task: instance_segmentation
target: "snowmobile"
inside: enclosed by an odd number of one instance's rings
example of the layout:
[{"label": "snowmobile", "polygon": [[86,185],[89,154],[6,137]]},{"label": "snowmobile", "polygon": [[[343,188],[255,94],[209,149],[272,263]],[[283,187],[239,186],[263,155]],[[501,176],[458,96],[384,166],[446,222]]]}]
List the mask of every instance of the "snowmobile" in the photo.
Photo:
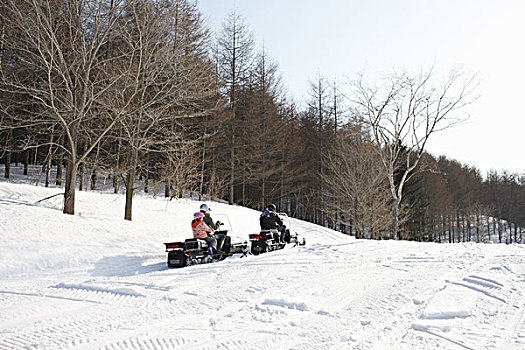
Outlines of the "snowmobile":
[{"label": "snowmobile", "polygon": [[290,219],[286,213],[277,213],[287,228],[283,231],[281,239],[275,230],[262,230],[257,234],[250,234],[249,237],[251,244],[250,252],[254,255],[259,255],[259,254],[282,249],[288,244],[293,244],[294,247],[298,245],[305,245],[306,243],[304,237],[301,243],[296,232],[290,231],[291,223]]},{"label": "snowmobile", "polygon": [[205,263],[211,263],[221,261],[235,254],[241,254],[242,257],[247,255],[247,241],[242,242],[232,243],[232,237],[228,235],[229,231],[228,228],[214,231],[214,234],[225,234],[225,239],[223,245],[222,250],[218,252],[214,252],[210,254],[207,242],[201,239],[193,238],[186,239],[184,242],[178,242],[164,243],[167,254],[168,252],[167,263],[168,267],[180,268],[187,266]]},{"label": "snowmobile", "polygon": [[251,243],[251,247],[250,251],[253,255],[257,255],[268,252],[284,248],[286,245],[286,243],[282,242],[275,238],[276,232],[272,230],[263,230],[259,233],[255,234],[250,234],[249,237]]}]

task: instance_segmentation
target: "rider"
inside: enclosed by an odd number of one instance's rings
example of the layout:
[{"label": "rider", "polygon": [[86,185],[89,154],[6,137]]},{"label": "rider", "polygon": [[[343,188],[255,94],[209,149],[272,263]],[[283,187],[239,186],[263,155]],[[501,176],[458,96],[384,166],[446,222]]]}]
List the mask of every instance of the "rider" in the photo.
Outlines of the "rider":
[{"label": "rider", "polygon": [[277,230],[278,226],[276,225],[276,221],[271,216],[270,211],[266,209],[262,213],[260,217],[260,222],[261,230]]},{"label": "rider", "polygon": [[277,229],[280,234],[280,241],[283,242],[285,241],[286,226],[283,223],[283,222],[276,212],[276,208],[275,204],[271,203],[267,206],[267,209],[270,213],[270,217],[275,223],[275,225]]},{"label": "rider", "polygon": [[273,235],[273,239],[277,242],[279,242],[280,238],[279,237],[279,230],[278,232],[279,225],[276,221],[275,218],[268,209],[264,209],[262,213],[260,219],[259,217],[259,222],[261,226],[261,231],[270,231]]},{"label": "rider", "polygon": [[203,220],[206,225],[214,231],[213,235],[215,239],[216,237],[217,243],[217,250],[221,252],[226,236],[226,235],[222,233],[220,233],[219,229],[222,224],[220,221],[214,222],[210,215],[211,208],[209,208],[207,204],[202,204],[200,207],[200,212],[204,215]]},{"label": "rider", "polygon": [[217,248],[217,240],[213,237],[212,233],[212,229],[208,227],[204,221],[203,222],[204,214],[201,212],[196,212],[194,215],[194,219],[191,223],[194,238],[201,239],[205,240],[208,244],[208,252],[210,255],[213,254],[213,248],[216,252]]}]

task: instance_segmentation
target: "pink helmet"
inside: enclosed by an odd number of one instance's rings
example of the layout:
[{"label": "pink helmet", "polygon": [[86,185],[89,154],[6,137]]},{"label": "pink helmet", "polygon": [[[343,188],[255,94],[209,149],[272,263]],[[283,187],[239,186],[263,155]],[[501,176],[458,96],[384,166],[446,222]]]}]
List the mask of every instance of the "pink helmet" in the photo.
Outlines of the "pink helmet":
[{"label": "pink helmet", "polygon": [[194,219],[197,219],[205,217],[203,216],[205,215],[201,212],[196,212],[194,215]]}]

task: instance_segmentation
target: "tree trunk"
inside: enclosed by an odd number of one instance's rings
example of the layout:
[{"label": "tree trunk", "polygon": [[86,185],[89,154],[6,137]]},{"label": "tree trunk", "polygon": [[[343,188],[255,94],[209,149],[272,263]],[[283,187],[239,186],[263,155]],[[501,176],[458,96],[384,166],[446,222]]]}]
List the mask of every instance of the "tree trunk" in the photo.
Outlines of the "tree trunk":
[{"label": "tree trunk", "polygon": [[261,191],[261,208],[259,209],[264,210],[266,207],[266,184],[265,177],[262,178]]},{"label": "tree trunk", "polygon": [[25,150],[24,167],[23,175],[28,175],[28,168],[29,162],[30,152],[29,150]]},{"label": "tree trunk", "polygon": [[64,201],[64,206],[63,213],[67,214],[74,215],[75,211],[75,190],[77,173],[79,164],[77,162],[77,150],[78,140],[77,127],[71,126],[70,133],[67,143],[69,151],[67,155],[66,172],[65,182]]},{"label": "tree trunk", "polygon": [[462,226],[463,238],[463,242],[467,242],[470,241],[470,236],[468,213],[464,213],[462,216]]},{"label": "tree trunk", "polygon": [[96,168],[93,168],[91,175],[90,188],[91,191],[95,191],[96,189],[97,180],[97,176],[98,176]]},{"label": "tree trunk", "polygon": [[65,186],[64,199],[64,206],[63,213],[67,214],[74,215],[75,211],[75,186],[77,171],[77,165],[68,157],[66,168]]},{"label": "tree trunk", "polygon": [[119,193],[120,184],[119,179],[119,175],[114,171],[112,171],[112,181],[114,189],[114,193],[117,194]]},{"label": "tree trunk", "polygon": [[230,156],[231,156],[230,163],[230,201],[229,199],[230,205],[234,203],[234,199],[233,190],[234,190],[233,186],[235,179],[235,162],[234,155],[235,157],[235,152],[232,145],[231,153]]},{"label": "tree trunk", "polygon": [[[57,186],[61,186],[62,184],[63,171],[64,157],[64,153],[61,147],[57,147],[57,151],[58,153],[56,158],[57,164],[57,168],[55,181],[55,185]],[[64,136],[61,136],[59,140],[58,140],[60,145],[63,145],[64,141]]]},{"label": "tree trunk", "polygon": [[[10,177],[10,172],[11,168],[10,167],[12,159],[12,155],[11,151],[8,150],[5,155],[5,167],[4,178],[9,179]],[[7,137],[7,143],[8,147],[11,147],[12,131],[13,130],[10,130]]]},{"label": "tree trunk", "polygon": [[461,242],[462,240],[461,234],[462,236],[460,221],[461,218],[460,217],[459,210],[457,210],[456,213],[456,220],[457,236],[458,242]]},{"label": "tree trunk", "polygon": [[490,223],[490,220],[488,216],[487,217],[487,232],[489,243],[491,239]]},{"label": "tree trunk", "polygon": [[492,220],[492,227],[493,231],[492,232],[494,238],[496,235],[496,220],[494,217]]},{"label": "tree trunk", "polygon": [[82,164],[81,164],[78,172],[79,174],[79,184],[78,188],[80,192],[81,191],[83,190],[84,182],[84,178],[85,166],[83,161]]},{"label": "tree trunk", "polygon": [[10,177],[10,172],[11,156],[11,152],[9,151],[7,151],[5,157],[5,165],[4,178],[9,179]]},{"label": "tree trunk", "polygon": [[502,243],[502,227],[500,219],[498,219],[498,233],[499,243]]},{"label": "tree trunk", "polygon": [[50,179],[51,166],[52,164],[51,158],[51,154],[48,154],[48,158],[46,162],[45,169],[46,173],[45,180],[45,187],[49,187]]},{"label": "tree trunk", "polygon": [[[201,202],[204,191],[204,177],[205,165],[206,147],[206,143],[207,142],[203,141],[202,153],[201,158],[201,167],[200,176],[199,195],[199,202],[200,200]],[[205,135],[207,131],[205,127],[204,132]]]},{"label": "tree trunk", "polygon": [[[285,171],[285,167],[283,166],[281,167],[280,182],[280,209],[288,214],[290,214],[289,205],[286,206],[286,210],[283,210],[284,198],[284,187]],[[283,148],[281,153],[281,157],[284,164],[285,156],[285,149]],[[288,205],[289,203],[289,198],[288,200]]]},{"label": "tree trunk", "polygon": [[[242,202],[241,202],[244,207],[246,204],[246,175],[244,170],[243,169],[242,176]],[[243,158],[243,163],[246,164],[244,159]]]},{"label": "tree trunk", "polygon": [[444,227],[443,228],[443,223],[442,216],[440,215],[438,215],[435,220],[436,220],[435,226],[436,228],[436,238],[438,243],[442,243],[442,235]]},{"label": "tree trunk", "polygon": [[399,199],[395,198],[394,200],[393,198],[392,209],[392,237],[399,240],[402,238],[398,235],[398,217],[399,203]]},{"label": "tree trunk", "polygon": [[57,162],[57,167],[56,178],[55,182],[56,186],[60,186],[62,185],[63,169],[63,155],[61,154]]},{"label": "tree trunk", "polygon": [[449,237],[449,243],[453,243],[454,242],[453,231],[453,227],[450,216],[448,215],[447,214],[448,219],[448,223]]},{"label": "tree trunk", "polygon": [[230,170],[231,174],[230,172],[229,197],[229,203],[230,205],[234,204],[234,189],[235,169],[235,163],[234,156],[235,158],[234,144],[235,136],[232,136],[232,145],[230,154],[231,158],[230,161],[230,165],[231,169]]},{"label": "tree trunk", "polygon": [[53,147],[54,135],[54,128],[52,128],[50,138],[50,142],[48,150],[46,166],[46,168],[45,187],[49,187],[50,177],[51,168],[52,164]]},{"label": "tree trunk", "polygon": [[479,243],[480,243],[480,218],[479,214],[476,214],[476,242]]},{"label": "tree trunk", "polygon": [[131,221],[132,219],[132,208],[133,190],[134,184],[135,170],[133,166],[128,172],[126,184],[126,194],[125,211],[125,215],[124,219],[127,220]]},{"label": "tree trunk", "polygon": [[[36,167],[38,158],[38,147],[35,147],[35,150],[33,160],[33,164],[32,162],[33,167],[31,173],[32,177],[34,175],[36,171]],[[38,185],[38,179],[35,185],[39,186]]]},{"label": "tree trunk", "polygon": [[353,216],[352,221],[354,229],[354,234],[356,238],[361,238],[359,233],[358,232],[357,227],[355,223],[357,222],[358,208],[358,201],[356,197],[354,197],[353,202]]},{"label": "tree trunk", "polygon": [[165,198],[170,198],[171,194],[170,193],[170,185],[169,181],[166,181],[165,183],[164,190],[164,194]]}]

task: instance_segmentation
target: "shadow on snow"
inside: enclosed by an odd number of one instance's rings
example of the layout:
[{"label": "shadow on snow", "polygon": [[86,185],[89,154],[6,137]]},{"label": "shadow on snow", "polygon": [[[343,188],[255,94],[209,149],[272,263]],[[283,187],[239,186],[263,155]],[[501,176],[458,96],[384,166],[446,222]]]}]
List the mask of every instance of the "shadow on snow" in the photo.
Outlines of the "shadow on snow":
[{"label": "shadow on snow", "polygon": [[147,256],[125,255],[120,255],[118,256],[104,257],[95,263],[94,268],[90,269],[89,272],[93,277],[116,277],[121,276],[123,277],[128,276],[145,274],[157,271],[167,270],[168,268],[165,261],[152,263],[153,264],[143,264],[152,258],[157,258],[157,256]]}]

